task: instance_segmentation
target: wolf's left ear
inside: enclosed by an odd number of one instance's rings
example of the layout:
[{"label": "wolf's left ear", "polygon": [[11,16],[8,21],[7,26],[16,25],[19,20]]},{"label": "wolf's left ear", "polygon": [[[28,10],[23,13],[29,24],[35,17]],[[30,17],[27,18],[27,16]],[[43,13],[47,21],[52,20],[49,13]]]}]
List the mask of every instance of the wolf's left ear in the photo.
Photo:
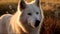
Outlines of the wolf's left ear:
[{"label": "wolf's left ear", "polygon": [[26,8],[26,4],[24,0],[20,0],[20,9],[22,10]]},{"label": "wolf's left ear", "polygon": [[40,0],[35,0],[35,4],[39,7],[40,3]]}]

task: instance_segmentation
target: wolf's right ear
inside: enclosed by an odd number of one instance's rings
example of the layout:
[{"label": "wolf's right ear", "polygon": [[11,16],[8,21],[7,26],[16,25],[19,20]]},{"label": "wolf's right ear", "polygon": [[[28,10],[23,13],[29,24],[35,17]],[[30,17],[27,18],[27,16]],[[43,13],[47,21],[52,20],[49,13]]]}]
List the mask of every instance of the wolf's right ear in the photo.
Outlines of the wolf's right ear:
[{"label": "wolf's right ear", "polygon": [[39,7],[40,7],[39,4],[40,4],[40,0],[35,0],[35,5]]},{"label": "wolf's right ear", "polygon": [[22,10],[26,8],[26,4],[24,0],[20,0],[19,3],[20,9]]}]

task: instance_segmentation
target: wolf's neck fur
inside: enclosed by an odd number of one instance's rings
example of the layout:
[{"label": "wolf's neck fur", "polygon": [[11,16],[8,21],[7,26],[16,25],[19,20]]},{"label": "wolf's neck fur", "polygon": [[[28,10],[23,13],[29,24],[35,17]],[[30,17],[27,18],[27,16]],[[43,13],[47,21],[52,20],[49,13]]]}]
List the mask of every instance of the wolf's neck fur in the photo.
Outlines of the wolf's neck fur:
[{"label": "wolf's neck fur", "polygon": [[19,21],[21,13],[20,15],[19,11],[18,11],[11,17],[10,24],[12,31],[11,30],[7,30],[10,31],[10,34],[13,33],[18,34],[16,33],[21,34],[34,34],[32,33],[37,34],[40,32],[38,31],[39,27],[35,28],[32,27],[28,25],[23,23],[22,25],[22,22]]}]

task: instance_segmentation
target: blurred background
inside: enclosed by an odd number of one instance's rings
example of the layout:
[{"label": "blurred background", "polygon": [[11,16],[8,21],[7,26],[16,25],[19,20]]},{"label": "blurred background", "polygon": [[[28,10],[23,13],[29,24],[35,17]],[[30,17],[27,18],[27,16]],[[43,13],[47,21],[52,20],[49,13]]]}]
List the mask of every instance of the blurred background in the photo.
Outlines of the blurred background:
[{"label": "blurred background", "polygon": [[[40,34],[60,34],[60,0],[41,0],[41,3],[40,3],[44,13],[44,17],[45,15],[44,19],[41,29]],[[18,0],[0,0],[0,16],[4,14],[10,13],[8,14],[14,14],[16,11],[18,3]],[[33,0],[26,0],[27,2],[31,2]]]}]

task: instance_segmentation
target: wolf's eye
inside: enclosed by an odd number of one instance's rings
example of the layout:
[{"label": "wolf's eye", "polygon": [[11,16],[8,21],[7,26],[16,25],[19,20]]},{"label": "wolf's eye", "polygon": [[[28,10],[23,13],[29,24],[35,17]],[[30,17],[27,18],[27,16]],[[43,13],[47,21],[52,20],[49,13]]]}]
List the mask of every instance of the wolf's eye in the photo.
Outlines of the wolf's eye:
[{"label": "wolf's eye", "polygon": [[29,13],[27,14],[31,16],[33,14]]},{"label": "wolf's eye", "polygon": [[36,14],[39,14],[39,12],[36,12]]}]

